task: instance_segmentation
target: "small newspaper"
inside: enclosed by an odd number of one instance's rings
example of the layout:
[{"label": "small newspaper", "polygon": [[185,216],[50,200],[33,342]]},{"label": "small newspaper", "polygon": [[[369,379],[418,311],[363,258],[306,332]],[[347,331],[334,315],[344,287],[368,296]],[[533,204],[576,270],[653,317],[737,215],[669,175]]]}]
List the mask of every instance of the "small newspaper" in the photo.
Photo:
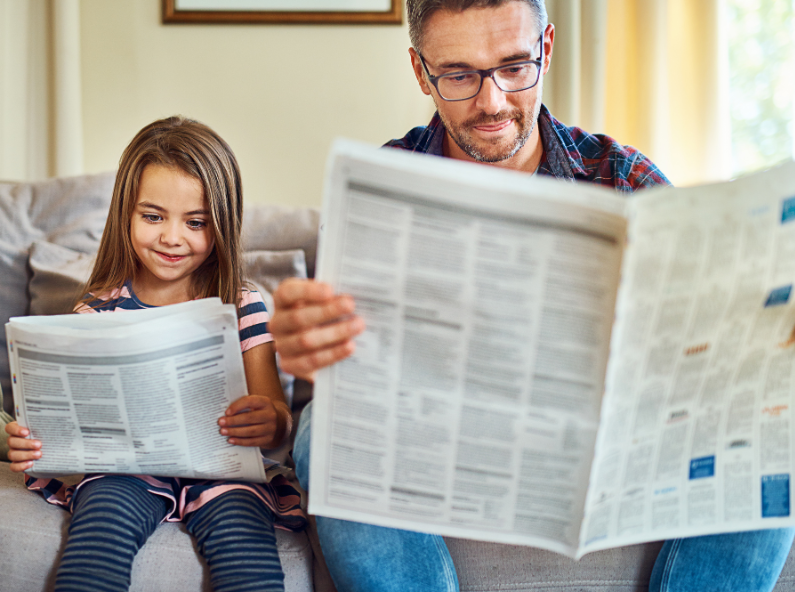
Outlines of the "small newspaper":
[{"label": "small newspaper", "polygon": [[12,318],[6,325],[16,420],[31,431],[31,438],[42,440],[42,457],[27,474],[36,477],[89,473],[111,473],[266,482],[266,469],[276,461],[263,461],[259,449],[231,445],[219,432],[217,422],[231,402],[247,394],[235,305],[224,305],[219,298],[209,298],[169,306],[108,314],[79,314]]},{"label": "small newspaper", "polygon": [[353,296],[367,326],[352,357],[318,374],[312,422],[310,512],[319,515],[469,539],[535,546],[577,558],[592,551],[654,540],[794,525],[791,478],[795,467],[794,381],[795,163],[731,182],[688,188],[654,188],[625,197],[593,185],[569,183],[478,165],[337,141],[327,171],[318,278]]}]

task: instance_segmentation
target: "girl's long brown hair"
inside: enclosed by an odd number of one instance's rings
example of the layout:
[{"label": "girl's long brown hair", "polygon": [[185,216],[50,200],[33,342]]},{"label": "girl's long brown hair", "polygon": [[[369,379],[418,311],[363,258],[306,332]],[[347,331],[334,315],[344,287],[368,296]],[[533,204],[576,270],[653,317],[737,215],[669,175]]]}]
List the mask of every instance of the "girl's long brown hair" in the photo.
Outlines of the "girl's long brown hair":
[{"label": "girl's long brown hair", "polygon": [[93,271],[85,287],[80,303],[89,303],[96,297],[122,287],[124,282],[135,277],[140,264],[134,252],[130,236],[130,226],[137,199],[140,179],[144,168],[151,164],[174,168],[200,181],[211,213],[211,227],[214,234],[214,249],[205,261],[192,275],[193,298],[220,297],[224,303],[238,304],[243,280],[241,262],[242,191],[240,171],[232,150],[220,136],[204,124],[177,115],[150,123],[139,132],[125,150],[120,160],[108,216]]}]

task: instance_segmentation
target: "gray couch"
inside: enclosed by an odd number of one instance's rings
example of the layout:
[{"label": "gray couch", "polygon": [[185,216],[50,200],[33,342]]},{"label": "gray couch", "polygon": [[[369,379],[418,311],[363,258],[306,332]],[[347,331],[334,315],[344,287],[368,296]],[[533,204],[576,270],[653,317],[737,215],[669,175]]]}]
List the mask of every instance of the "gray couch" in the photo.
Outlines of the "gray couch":
[{"label": "gray couch", "polygon": [[[103,227],[112,188],[111,173],[30,184],[0,182],[0,323],[13,315],[62,313],[72,300],[91,263]],[[647,581],[661,543],[652,543],[590,554],[578,562],[537,549],[448,538],[448,545],[457,567],[462,592],[639,592],[647,590]],[[24,489],[21,476],[11,473],[7,463],[0,462],[0,591],[38,591],[51,589],[55,567],[70,515]],[[246,268],[255,284],[267,293],[284,277],[311,275],[315,262],[318,215],[316,209],[263,206],[247,206],[244,235]],[[134,564],[132,591],[195,592],[209,590],[207,572],[183,526],[170,523],[159,528],[140,552]],[[278,532],[277,537],[288,591],[334,592],[313,529],[300,533]],[[791,554],[775,592],[795,591],[795,560]],[[0,355],[0,384],[6,396],[5,409],[11,414],[11,392],[6,355]],[[296,417],[311,394],[306,384],[298,383],[291,389]],[[4,431],[0,437],[0,457],[4,456]]]},{"label": "gray couch", "polygon": [[[113,185],[113,174],[58,179],[41,183],[0,183],[0,322],[4,323],[9,317],[30,314],[52,314],[68,312],[88,274],[103,229]],[[70,516],[66,511],[47,504],[41,497],[25,490],[22,475],[11,473],[7,462],[0,462],[0,507],[4,513],[0,525],[0,591],[37,591],[50,589]],[[314,265],[318,215],[317,210],[262,206],[247,208],[245,265],[256,286],[266,295],[285,277],[304,276]],[[132,590],[210,591],[207,570],[182,524],[165,524],[158,529],[135,559]],[[277,530],[277,540],[288,592],[334,591],[321,563],[323,557],[313,552],[309,532],[294,533]],[[12,406],[7,354],[0,354],[0,383],[4,394],[2,424],[11,418]],[[290,394],[297,390],[296,411],[308,400],[306,385],[286,384]],[[0,459],[6,460],[5,431],[0,436]]]}]

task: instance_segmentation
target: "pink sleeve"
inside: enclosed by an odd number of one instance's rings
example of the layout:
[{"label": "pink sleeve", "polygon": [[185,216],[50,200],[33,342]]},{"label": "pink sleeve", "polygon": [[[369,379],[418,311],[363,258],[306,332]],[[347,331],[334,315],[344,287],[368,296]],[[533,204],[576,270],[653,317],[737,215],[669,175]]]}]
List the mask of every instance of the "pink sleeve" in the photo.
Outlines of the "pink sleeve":
[{"label": "pink sleeve", "polygon": [[239,331],[242,353],[258,345],[272,341],[272,336],[268,329],[269,316],[262,298],[259,292],[243,289],[239,309]]}]

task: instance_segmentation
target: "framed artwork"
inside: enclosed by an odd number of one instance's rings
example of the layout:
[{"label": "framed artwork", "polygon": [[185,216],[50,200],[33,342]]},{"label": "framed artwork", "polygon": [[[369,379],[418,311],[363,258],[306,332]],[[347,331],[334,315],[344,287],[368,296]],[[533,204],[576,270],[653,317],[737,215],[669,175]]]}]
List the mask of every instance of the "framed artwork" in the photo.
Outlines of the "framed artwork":
[{"label": "framed artwork", "polygon": [[353,23],[370,24],[402,24],[402,7],[401,0],[163,0],[163,23],[221,24],[228,23],[311,23],[322,24],[326,23],[347,24]]}]

